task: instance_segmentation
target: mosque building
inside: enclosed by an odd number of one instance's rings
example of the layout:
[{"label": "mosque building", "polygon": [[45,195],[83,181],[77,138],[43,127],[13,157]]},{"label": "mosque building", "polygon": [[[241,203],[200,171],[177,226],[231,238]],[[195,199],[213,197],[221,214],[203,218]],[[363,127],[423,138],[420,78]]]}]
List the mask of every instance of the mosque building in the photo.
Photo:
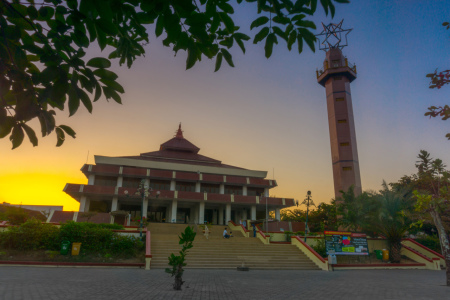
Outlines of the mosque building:
[{"label": "mosque building", "polygon": [[[88,179],[88,184],[66,184],[64,191],[80,203],[80,212],[103,212],[126,211],[134,217],[140,217],[142,209],[149,222],[196,223],[226,224],[230,221],[264,219],[269,211],[275,211],[275,219],[280,220],[280,210],[294,205],[294,199],[269,197],[269,190],[277,186],[276,180],[266,179],[267,171],[250,170],[225,164],[218,160],[199,154],[200,149],[185,138],[180,124],[175,136],[171,139],[161,144],[158,151],[142,153],[138,156],[128,156],[112,157],[95,155],[95,164],[86,164],[80,169]],[[146,187],[147,195],[142,192]]]}]

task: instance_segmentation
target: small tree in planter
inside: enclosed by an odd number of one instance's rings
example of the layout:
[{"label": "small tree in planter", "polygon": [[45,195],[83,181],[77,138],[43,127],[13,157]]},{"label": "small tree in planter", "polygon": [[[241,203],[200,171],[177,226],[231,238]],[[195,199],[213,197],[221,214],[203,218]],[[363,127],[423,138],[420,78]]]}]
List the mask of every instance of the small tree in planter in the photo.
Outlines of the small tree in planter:
[{"label": "small tree in planter", "polygon": [[173,268],[167,268],[164,270],[173,277],[175,277],[175,281],[173,285],[174,290],[180,290],[183,283],[182,278],[184,271],[183,267],[186,266],[185,259],[188,249],[192,248],[194,239],[195,239],[196,233],[194,232],[192,227],[188,226],[183,233],[179,237],[179,244],[183,246],[179,253],[181,255],[175,255],[172,253],[169,257],[169,265]]}]

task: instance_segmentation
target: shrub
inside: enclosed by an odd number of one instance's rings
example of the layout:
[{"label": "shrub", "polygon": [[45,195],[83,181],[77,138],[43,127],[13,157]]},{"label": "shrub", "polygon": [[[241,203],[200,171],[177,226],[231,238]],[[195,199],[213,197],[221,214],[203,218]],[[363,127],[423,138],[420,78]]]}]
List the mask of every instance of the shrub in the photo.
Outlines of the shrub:
[{"label": "shrub", "polygon": [[3,214],[2,212],[2,217],[1,219],[7,220],[12,225],[19,225],[25,223],[30,217],[27,212],[23,209],[19,207],[7,207],[5,212]]},{"label": "shrub", "polygon": [[415,240],[419,243],[430,249],[435,251],[442,254],[441,249],[440,241],[437,235],[426,235],[416,238]]},{"label": "shrub", "polygon": [[44,224],[40,221],[35,219],[31,219],[17,227],[9,227],[7,231],[0,232],[0,247],[21,250],[36,250],[40,249],[57,250],[59,246],[59,232],[58,228],[50,224]]},{"label": "shrub", "polygon": [[116,224],[105,224],[77,223],[72,221],[62,224],[60,229],[50,224],[41,223],[40,220],[32,219],[19,226],[15,227],[9,227],[7,231],[0,232],[0,248],[6,249],[25,250],[36,250],[43,249],[51,251],[59,251],[63,240],[67,240],[71,242],[78,242],[82,243],[81,250],[83,254],[99,254],[104,255],[110,253],[114,255],[127,257],[135,255],[144,249],[144,243],[135,237],[129,236],[122,236],[106,228],[120,229],[124,227]]},{"label": "shrub", "polygon": [[112,239],[111,245],[110,246],[110,250],[112,254],[124,256],[131,256],[135,255],[137,251],[144,250],[144,244],[139,238],[131,236],[125,236],[119,235],[115,233]]},{"label": "shrub", "polygon": [[326,256],[327,258],[326,250],[326,246],[325,239],[323,238],[321,239],[317,239],[316,243],[312,246],[310,247],[312,248],[320,255],[325,258]]},{"label": "shrub", "polygon": [[110,246],[114,233],[109,229],[102,228],[101,224],[85,223],[86,222],[77,223],[73,221],[69,221],[61,225],[60,234],[61,240],[67,240],[71,242],[71,243],[76,242],[82,243],[81,251],[84,253],[93,252],[101,253]]}]

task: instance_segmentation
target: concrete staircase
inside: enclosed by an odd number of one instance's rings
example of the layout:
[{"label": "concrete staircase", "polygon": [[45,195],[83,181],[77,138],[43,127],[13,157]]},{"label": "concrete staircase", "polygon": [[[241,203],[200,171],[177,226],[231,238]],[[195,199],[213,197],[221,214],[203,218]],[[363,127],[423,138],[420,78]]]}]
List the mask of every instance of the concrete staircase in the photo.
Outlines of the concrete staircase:
[{"label": "concrete staircase", "polygon": [[[319,270],[319,268],[297,248],[289,244],[276,244],[264,245],[258,238],[244,238],[240,232],[233,232],[234,237],[225,240],[222,235],[225,226],[216,225],[212,226],[208,240],[203,234],[202,229],[194,225],[194,230],[198,229],[193,248],[189,250],[186,261],[187,268],[233,269],[244,264],[252,269],[304,269]],[[178,235],[185,229],[186,225],[180,224],[152,223],[148,226],[151,233],[151,249],[152,255],[151,268],[168,268],[168,256],[172,253],[178,253],[181,247],[178,243]]]}]

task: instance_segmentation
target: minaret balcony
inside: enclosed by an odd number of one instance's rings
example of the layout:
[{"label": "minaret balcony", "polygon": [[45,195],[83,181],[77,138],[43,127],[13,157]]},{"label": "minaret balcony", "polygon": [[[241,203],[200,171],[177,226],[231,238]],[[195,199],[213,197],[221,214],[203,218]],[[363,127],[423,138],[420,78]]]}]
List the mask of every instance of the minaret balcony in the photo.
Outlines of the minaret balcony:
[{"label": "minaret balcony", "polygon": [[327,81],[330,77],[339,76],[346,76],[351,83],[357,76],[357,72],[356,65],[349,63],[346,57],[343,61],[339,60],[337,61],[333,61],[330,65],[327,60],[325,60],[323,69],[316,69],[316,75],[318,83],[324,86]]}]

